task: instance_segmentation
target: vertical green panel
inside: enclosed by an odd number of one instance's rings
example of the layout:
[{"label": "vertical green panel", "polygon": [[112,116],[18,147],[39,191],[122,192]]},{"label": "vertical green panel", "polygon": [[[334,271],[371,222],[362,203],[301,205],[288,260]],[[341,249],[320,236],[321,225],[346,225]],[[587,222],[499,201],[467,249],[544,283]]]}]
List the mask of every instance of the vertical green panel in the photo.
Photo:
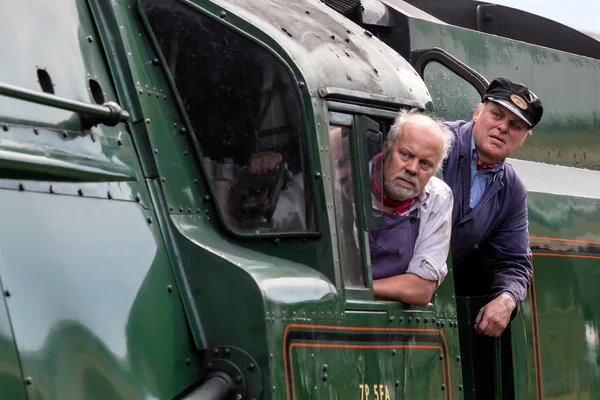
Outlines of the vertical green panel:
[{"label": "vertical green panel", "polygon": [[25,391],[22,377],[9,318],[5,307],[4,294],[10,292],[5,292],[0,283],[0,289],[3,299],[0,303],[0,399],[9,399],[14,400],[25,399]]},{"label": "vertical green panel", "polygon": [[110,200],[104,200],[4,190],[0,192],[3,207],[0,215],[3,225],[0,235],[0,271],[4,287],[12,292],[8,305],[24,375],[31,378],[31,385],[27,386],[29,399],[126,399],[171,398],[198,380],[199,374],[194,362],[188,366],[185,359],[193,360],[193,350],[184,314],[153,214],[143,210],[138,203]]}]

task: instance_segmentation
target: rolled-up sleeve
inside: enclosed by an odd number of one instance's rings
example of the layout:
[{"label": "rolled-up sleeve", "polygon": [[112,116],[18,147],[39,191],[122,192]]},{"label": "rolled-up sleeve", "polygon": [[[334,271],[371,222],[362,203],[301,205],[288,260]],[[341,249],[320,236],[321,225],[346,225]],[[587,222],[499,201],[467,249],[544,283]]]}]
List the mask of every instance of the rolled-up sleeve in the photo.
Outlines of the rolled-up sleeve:
[{"label": "rolled-up sleeve", "polygon": [[453,197],[450,188],[443,184],[442,190],[433,198],[430,207],[424,218],[421,219],[420,224],[419,234],[416,241],[413,256],[408,266],[407,273],[412,273],[424,279],[432,281],[437,281],[438,286],[442,283],[448,272],[446,261],[448,256],[450,245],[452,222]]}]

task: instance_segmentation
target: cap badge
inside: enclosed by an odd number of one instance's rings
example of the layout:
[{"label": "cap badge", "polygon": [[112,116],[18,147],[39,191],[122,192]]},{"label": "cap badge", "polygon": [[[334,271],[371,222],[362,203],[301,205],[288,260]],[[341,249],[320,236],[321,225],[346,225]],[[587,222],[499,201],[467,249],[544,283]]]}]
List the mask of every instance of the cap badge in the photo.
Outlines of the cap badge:
[{"label": "cap badge", "polygon": [[524,110],[527,110],[528,107],[525,101],[519,96],[515,94],[511,94],[510,97],[511,101],[520,108]]}]

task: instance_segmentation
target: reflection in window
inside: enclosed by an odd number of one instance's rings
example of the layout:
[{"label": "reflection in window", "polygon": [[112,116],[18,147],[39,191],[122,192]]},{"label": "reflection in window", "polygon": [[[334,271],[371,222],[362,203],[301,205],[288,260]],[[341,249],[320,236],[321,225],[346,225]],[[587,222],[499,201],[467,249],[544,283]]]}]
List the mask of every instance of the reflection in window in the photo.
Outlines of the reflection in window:
[{"label": "reflection in window", "polygon": [[175,83],[203,155],[205,165],[222,211],[230,228],[246,233],[295,232],[314,230],[309,192],[302,117],[295,82],[281,63],[266,50],[220,23],[185,5],[173,1],[147,0],[143,3],[145,12]]},{"label": "reflection in window", "polygon": [[424,70],[424,79],[432,98],[436,113],[436,115],[448,120],[469,120],[472,118],[474,109],[481,102],[481,96],[473,86],[458,75],[438,62],[432,61],[427,64]]},{"label": "reflection in window", "polygon": [[340,253],[340,260],[344,273],[345,287],[366,287],[363,262],[360,251],[359,232],[356,211],[355,197],[350,139],[350,128],[340,127],[331,126],[330,131],[330,150],[334,174],[334,192],[336,215],[338,223],[338,237]]}]

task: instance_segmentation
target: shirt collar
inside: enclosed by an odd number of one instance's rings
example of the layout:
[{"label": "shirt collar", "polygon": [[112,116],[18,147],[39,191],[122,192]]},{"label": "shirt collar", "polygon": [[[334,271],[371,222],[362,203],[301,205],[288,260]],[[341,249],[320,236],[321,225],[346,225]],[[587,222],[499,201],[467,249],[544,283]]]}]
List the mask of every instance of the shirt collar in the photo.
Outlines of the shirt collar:
[{"label": "shirt collar", "polygon": [[[475,145],[473,136],[471,134],[470,149],[471,160],[471,164],[472,168],[474,166],[475,171],[477,171],[477,157]],[[488,171],[495,173],[496,173],[504,169],[505,161],[506,160],[502,160],[499,164],[499,165]]]}]

